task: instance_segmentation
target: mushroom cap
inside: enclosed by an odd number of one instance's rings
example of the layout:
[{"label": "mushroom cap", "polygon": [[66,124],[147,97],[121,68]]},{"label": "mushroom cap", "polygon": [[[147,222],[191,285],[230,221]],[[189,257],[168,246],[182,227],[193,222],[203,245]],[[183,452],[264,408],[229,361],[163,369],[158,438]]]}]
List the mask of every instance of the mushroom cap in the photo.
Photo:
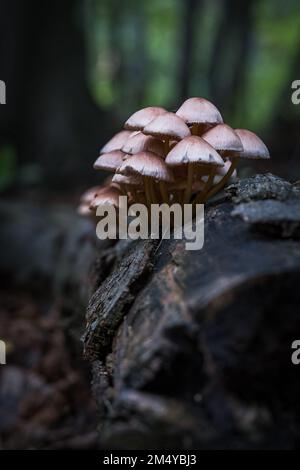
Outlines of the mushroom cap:
[{"label": "mushroom cap", "polygon": [[93,200],[95,196],[99,191],[103,189],[103,187],[101,186],[95,186],[88,189],[81,195],[80,200],[80,205],[85,204],[85,203],[88,204]]},{"label": "mushroom cap", "polygon": [[108,188],[104,191],[102,191],[96,195],[92,202],[91,201],[90,208],[93,210],[97,209],[98,206],[102,206],[106,205],[113,206],[117,208],[119,207],[119,196],[121,195],[120,191],[115,188]]},{"label": "mushroom cap", "polygon": [[146,135],[141,132],[139,132],[127,139],[125,143],[122,148],[122,151],[128,154],[134,154],[145,151],[149,151],[158,155],[164,156],[164,146],[162,141],[152,136]]},{"label": "mushroom cap", "polygon": [[176,112],[176,115],[180,117],[188,124],[205,124],[214,125],[218,124],[223,123],[222,117],[218,109],[209,101],[204,98],[196,97],[194,98],[190,98],[185,101]]},{"label": "mushroom cap", "polygon": [[136,175],[127,176],[121,175],[123,174],[116,173],[113,178],[112,181],[114,183],[120,184],[124,184],[130,186],[142,186],[143,183],[141,178],[140,177]]},{"label": "mushroom cap", "polygon": [[131,132],[127,130],[122,130],[116,134],[101,148],[100,153],[100,154],[104,153],[108,153],[116,150],[120,150],[126,141],[132,133],[133,132]]},{"label": "mushroom cap", "polygon": [[191,135],[190,131],[188,127],[184,121],[178,116],[174,113],[169,112],[165,112],[165,113],[157,117],[148,124],[143,130],[144,134],[155,136],[165,139],[166,138],[174,140],[180,140],[190,135]]},{"label": "mushroom cap", "polygon": [[234,156],[235,153],[243,151],[243,146],[241,140],[235,131],[231,127],[226,124],[219,124],[204,133],[201,137],[205,140],[220,153],[222,152],[225,153],[229,152],[230,156]]},{"label": "mushroom cap", "polygon": [[165,109],[161,107],[147,107],[137,111],[128,118],[124,125],[125,129],[134,130],[142,130],[147,124],[158,116],[163,114],[167,112],[166,111]]},{"label": "mushroom cap", "polygon": [[122,165],[118,170],[118,172],[126,176],[137,175],[147,176],[151,178],[163,181],[173,181],[173,175],[171,170],[167,166],[162,158],[150,152],[141,152],[134,155],[125,160]]},{"label": "mushroom cap", "polygon": [[270,157],[268,149],[264,143],[256,134],[251,131],[244,129],[235,129],[235,131],[239,137],[243,145],[243,151],[239,152],[237,156],[241,158],[256,159],[269,159]]},{"label": "mushroom cap", "polygon": [[89,205],[90,204],[86,202],[81,202],[77,208],[77,213],[82,216],[91,216],[93,215],[93,211],[90,209]]},{"label": "mushroom cap", "polygon": [[99,170],[114,171],[122,164],[123,160],[123,158],[125,155],[121,150],[118,150],[103,154],[102,154],[98,157],[93,166],[95,170]]},{"label": "mushroom cap", "polygon": [[165,161],[168,165],[173,166],[191,163],[195,163],[203,165],[224,166],[224,163],[221,157],[213,147],[200,137],[196,136],[189,136],[184,139],[177,144],[168,154]]}]

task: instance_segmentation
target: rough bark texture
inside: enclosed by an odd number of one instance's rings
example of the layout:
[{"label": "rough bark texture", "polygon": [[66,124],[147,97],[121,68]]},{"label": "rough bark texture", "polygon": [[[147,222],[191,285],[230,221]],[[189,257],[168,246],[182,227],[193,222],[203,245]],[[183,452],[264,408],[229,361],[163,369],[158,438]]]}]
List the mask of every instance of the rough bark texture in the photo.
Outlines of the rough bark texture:
[{"label": "rough bark texture", "polygon": [[85,356],[91,361],[93,373],[93,391],[98,405],[100,441],[102,448],[144,449],[167,448],[295,448],[300,438],[299,370],[291,361],[291,343],[300,337],[299,302],[300,244],[299,187],[267,173],[244,180],[229,187],[206,207],[204,249],[195,252],[185,250],[185,241],[143,241],[95,242],[93,225],[65,209],[47,210],[5,203],[0,206],[1,220],[0,241],[2,249],[0,268],[1,282],[9,279],[38,286],[50,289],[59,301],[65,334],[74,338],[69,344],[79,350],[79,340],[84,324],[84,306],[90,297],[84,341]]},{"label": "rough bark texture", "polygon": [[[119,246],[118,261],[109,275],[92,296],[88,308],[85,338],[85,355],[92,360],[94,394],[98,402],[101,446],[113,448],[282,448],[295,446],[299,438],[300,409],[298,402],[300,387],[299,371],[291,361],[291,341],[300,337],[299,300],[300,247],[299,242],[299,192],[297,187],[271,175],[262,175],[237,183],[227,189],[227,195],[209,204],[206,210],[205,244],[201,252],[185,251],[184,241],[164,241],[158,245],[146,240]],[[292,224],[293,230],[286,231],[286,224]]]}]

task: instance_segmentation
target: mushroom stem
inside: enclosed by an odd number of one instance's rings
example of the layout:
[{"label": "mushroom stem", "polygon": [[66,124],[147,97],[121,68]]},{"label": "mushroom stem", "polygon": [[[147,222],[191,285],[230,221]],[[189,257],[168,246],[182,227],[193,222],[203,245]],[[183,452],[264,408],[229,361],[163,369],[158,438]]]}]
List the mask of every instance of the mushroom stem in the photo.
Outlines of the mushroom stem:
[{"label": "mushroom stem", "polygon": [[192,193],[192,188],[194,171],[193,164],[189,162],[188,166],[187,183],[186,188],[184,194],[183,203],[189,203],[190,198]]},{"label": "mushroom stem", "polygon": [[214,177],[216,170],[214,166],[211,170],[207,180],[204,186],[202,191],[197,195],[193,202],[194,205],[199,203],[200,204],[204,202],[207,194],[211,188],[213,183]]},{"label": "mushroom stem", "polygon": [[157,202],[157,197],[154,185],[154,182],[151,178],[150,183],[150,189],[151,199],[152,203],[156,204]]},{"label": "mushroom stem", "polygon": [[151,188],[150,184],[149,177],[145,176],[144,179],[145,189],[146,203],[149,208],[151,207]]},{"label": "mushroom stem", "polygon": [[137,194],[135,188],[132,186],[131,185],[130,192],[134,201],[137,202],[138,202]]},{"label": "mushroom stem", "polygon": [[226,183],[232,175],[238,163],[239,158],[234,158],[228,171],[216,186],[215,186],[207,193],[205,198],[205,202],[210,198],[213,196],[220,190],[224,187]]},{"label": "mushroom stem", "polygon": [[122,194],[126,196],[127,194],[126,188],[125,185],[121,184],[120,183],[120,187]]},{"label": "mushroom stem", "polygon": [[198,135],[198,126],[199,128],[198,124],[193,124],[191,128],[191,134],[194,135]]},{"label": "mushroom stem", "polygon": [[144,204],[146,204],[146,200],[145,195],[141,192],[137,191],[137,202]]},{"label": "mushroom stem", "polygon": [[165,156],[168,154],[169,150],[169,139],[166,138],[164,141],[164,150]]},{"label": "mushroom stem", "polygon": [[163,202],[168,204],[169,202],[169,197],[166,185],[164,181],[160,181],[159,183],[160,191],[162,196]]}]

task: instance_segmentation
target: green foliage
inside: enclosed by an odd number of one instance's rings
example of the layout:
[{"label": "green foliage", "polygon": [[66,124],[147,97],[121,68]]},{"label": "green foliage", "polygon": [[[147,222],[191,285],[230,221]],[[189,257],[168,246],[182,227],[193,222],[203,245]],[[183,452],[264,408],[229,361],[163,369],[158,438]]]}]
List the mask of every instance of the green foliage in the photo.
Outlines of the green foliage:
[{"label": "green foliage", "polygon": [[[237,117],[237,122],[244,118],[245,126],[258,130],[267,126],[271,119],[278,100],[286,85],[290,87],[288,80],[290,71],[298,45],[300,39],[299,35],[300,27],[300,8],[281,9],[279,10],[274,9],[275,2],[268,1],[261,3],[261,9],[257,9],[256,20],[255,43],[248,74],[245,98],[245,102]],[[287,97],[291,94],[287,89]]]},{"label": "green foliage", "polygon": [[[153,0],[149,2],[137,0],[122,2],[118,0],[89,0],[87,4],[87,24],[89,51],[89,79],[92,92],[101,107],[112,108],[118,119],[123,120],[137,108],[151,104],[161,105],[166,107],[179,105],[180,84],[179,79],[179,71],[182,46],[184,0]],[[254,3],[254,25],[250,52],[243,91],[230,115],[226,117],[232,125],[238,124],[258,131],[268,126],[275,106],[288,83],[290,70],[300,41],[300,6],[298,1],[286,0],[283,5],[281,0],[263,0]],[[203,0],[200,4],[196,21],[197,25],[192,52],[192,64],[189,77],[189,96],[205,96],[209,98],[210,88],[210,80],[209,76],[214,43],[221,19],[223,2]],[[230,50],[220,50],[226,66],[220,69],[220,81],[230,73],[231,61]]]}]

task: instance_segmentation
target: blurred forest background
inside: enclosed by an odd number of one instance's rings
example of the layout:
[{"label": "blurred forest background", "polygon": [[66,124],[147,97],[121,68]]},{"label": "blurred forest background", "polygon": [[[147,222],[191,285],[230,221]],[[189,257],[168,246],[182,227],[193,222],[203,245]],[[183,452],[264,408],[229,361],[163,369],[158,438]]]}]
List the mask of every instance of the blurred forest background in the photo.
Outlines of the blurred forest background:
[{"label": "blurred forest background", "polygon": [[296,0],[246,0],[154,0],[150,2],[137,0],[72,0],[44,2],[13,0],[0,0],[0,79],[5,81],[7,86],[7,104],[0,107],[0,191],[27,189],[60,190],[80,191],[99,178],[91,168],[100,147],[122,124],[127,117],[138,108],[150,105],[160,105],[175,111],[185,98],[192,96],[203,96],[213,101],[220,109],[225,120],[233,126],[250,128],[263,137],[271,151],[272,161],[267,167],[256,166],[257,171],[270,170],[294,180],[299,179],[300,169],[298,154],[300,147],[300,107],[291,103],[291,82],[300,78],[300,3]]}]

